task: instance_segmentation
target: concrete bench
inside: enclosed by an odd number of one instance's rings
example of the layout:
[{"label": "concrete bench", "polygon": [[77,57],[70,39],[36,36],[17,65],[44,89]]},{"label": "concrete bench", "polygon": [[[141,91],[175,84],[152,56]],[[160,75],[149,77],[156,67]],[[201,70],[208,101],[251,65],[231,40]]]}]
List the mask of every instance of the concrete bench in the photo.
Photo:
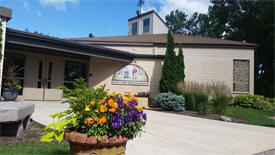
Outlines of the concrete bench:
[{"label": "concrete bench", "polygon": [[28,103],[9,101],[11,102],[0,102],[0,136],[18,136],[22,133],[24,129],[28,128],[30,121],[31,116],[34,111],[34,104],[30,103]]}]

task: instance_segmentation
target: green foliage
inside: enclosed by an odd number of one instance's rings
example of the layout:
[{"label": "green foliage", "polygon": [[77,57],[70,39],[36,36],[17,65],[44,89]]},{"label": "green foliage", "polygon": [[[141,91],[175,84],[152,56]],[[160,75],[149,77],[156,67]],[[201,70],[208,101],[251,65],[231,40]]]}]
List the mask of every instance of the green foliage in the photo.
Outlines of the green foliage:
[{"label": "green foliage", "polygon": [[213,110],[212,112],[216,114],[224,114],[226,113],[227,105],[228,101],[229,103],[229,98],[226,96],[222,95],[218,93],[216,93],[213,97],[210,102],[212,106],[212,110]]},{"label": "green foliage", "polygon": [[203,94],[197,93],[192,94],[194,95],[195,102],[196,106],[196,110],[200,113],[198,114],[205,115],[208,113],[208,96],[207,96]]},{"label": "green foliage", "polygon": [[184,83],[185,74],[184,71],[185,67],[184,62],[184,58],[182,49],[182,45],[180,45],[179,48],[179,52],[177,58],[177,84],[178,82],[182,82]]},{"label": "green foliage", "polygon": [[180,111],[184,110],[184,108],[185,98],[183,96],[174,94],[170,92],[166,93],[161,93],[156,96],[155,99],[157,103],[158,104],[165,110]]},{"label": "green foliage", "polygon": [[267,99],[263,97],[265,96],[257,95],[237,95],[239,96],[235,96],[232,100],[233,105],[238,106],[240,106],[246,108],[261,109],[259,110],[270,111],[275,110],[274,103],[275,102],[268,102],[270,101],[274,101],[274,99]]},{"label": "green foliage", "polygon": [[257,48],[255,51],[255,93],[263,95],[267,97],[274,97],[275,86],[272,82],[274,81],[274,46],[269,46],[274,44],[274,11],[275,1],[270,0],[266,1],[260,0],[211,0],[211,5],[209,6],[207,15],[195,12],[189,19],[186,19],[186,13],[177,10],[172,12],[166,16],[166,20],[169,27],[174,33],[179,33],[199,36],[208,37],[230,39],[228,40],[244,41],[258,44]]},{"label": "green foliage", "polygon": [[[83,77],[75,81],[74,85],[74,89],[69,89],[64,86],[58,87],[64,92],[62,95],[65,100],[64,103],[70,103],[69,109],[65,111],[51,115],[52,118],[57,119],[57,121],[49,125],[40,131],[46,133],[41,139],[41,141],[50,142],[55,138],[59,143],[63,138],[65,131],[69,132],[73,131],[87,134],[89,136],[96,136],[99,142],[102,136],[106,135],[109,137],[114,137],[119,135],[130,138],[134,138],[141,132],[146,120],[146,115],[143,111],[142,107],[138,105],[137,98],[132,95],[128,93],[124,94],[112,92],[109,96],[103,85],[98,88],[88,88]],[[114,126],[114,123],[117,123],[116,129]],[[117,119],[110,119],[115,116]],[[125,118],[130,117],[129,121]]]},{"label": "green foliage", "polygon": [[162,74],[161,79],[159,84],[159,88],[160,92],[171,92],[175,93],[177,89],[176,87],[177,83],[177,73],[176,66],[177,62],[176,55],[174,51],[174,40],[171,31],[169,30],[167,37],[166,51],[165,55],[164,64],[162,68]]}]

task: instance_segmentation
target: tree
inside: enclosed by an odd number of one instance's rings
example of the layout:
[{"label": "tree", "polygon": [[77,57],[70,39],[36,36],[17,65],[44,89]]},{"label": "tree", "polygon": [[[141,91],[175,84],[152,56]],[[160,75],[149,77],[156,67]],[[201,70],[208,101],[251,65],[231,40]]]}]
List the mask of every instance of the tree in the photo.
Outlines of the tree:
[{"label": "tree", "polygon": [[178,76],[177,82],[184,82],[185,75],[184,71],[185,67],[184,62],[184,58],[182,49],[182,45],[180,45],[179,48],[179,50],[177,58],[177,78]]},{"label": "tree", "polygon": [[179,19],[184,12],[177,12],[177,15],[172,11],[166,18],[168,26],[173,30],[185,30],[183,31],[172,31],[178,33],[196,35],[198,36],[218,38],[255,43],[259,45],[255,51],[255,71],[254,75],[255,83],[255,94],[260,94],[269,97],[275,96],[275,91],[274,72],[275,68],[274,53],[274,26],[275,28],[274,19],[274,11],[275,1],[265,0],[211,0],[212,5],[208,9],[208,13],[204,14],[194,13],[189,19],[185,19],[183,23],[176,20],[169,20],[172,19]]},{"label": "tree", "polygon": [[183,12],[182,12],[177,9],[177,10],[170,12],[171,13],[164,18],[166,18],[166,22],[170,29],[173,33],[179,33],[183,34],[186,33],[185,27],[187,20],[187,15]]},{"label": "tree", "polygon": [[176,55],[174,49],[174,40],[171,32],[169,29],[167,36],[166,51],[164,60],[164,64],[162,68],[162,74],[160,82],[159,87],[160,92],[176,92],[177,76],[177,72],[176,67],[177,62]]}]

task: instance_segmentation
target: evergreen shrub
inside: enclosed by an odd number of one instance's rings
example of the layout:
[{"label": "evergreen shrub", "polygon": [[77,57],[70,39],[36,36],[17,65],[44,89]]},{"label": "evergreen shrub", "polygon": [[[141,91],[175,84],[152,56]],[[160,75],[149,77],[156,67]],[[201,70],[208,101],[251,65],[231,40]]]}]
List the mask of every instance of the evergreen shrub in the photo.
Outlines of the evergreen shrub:
[{"label": "evergreen shrub", "polygon": [[155,99],[157,103],[158,104],[165,110],[177,111],[181,111],[185,110],[184,106],[185,102],[185,98],[181,95],[177,95],[170,92],[166,93],[161,93],[156,96]]}]

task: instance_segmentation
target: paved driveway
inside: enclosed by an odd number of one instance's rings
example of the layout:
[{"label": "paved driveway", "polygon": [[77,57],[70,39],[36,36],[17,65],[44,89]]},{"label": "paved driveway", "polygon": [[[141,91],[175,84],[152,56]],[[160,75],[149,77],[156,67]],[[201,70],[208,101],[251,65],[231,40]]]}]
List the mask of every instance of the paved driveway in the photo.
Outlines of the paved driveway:
[{"label": "paved driveway", "polygon": [[[275,129],[273,128],[248,125],[218,121],[185,116],[160,112],[151,111],[147,111],[148,120],[145,129],[145,133],[131,141],[127,142],[127,148],[126,153],[132,155],[156,155],[160,154],[164,155],[167,154],[171,155],[184,154],[201,155],[199,154],[208,155],[215,155],[213,154],[221,155],[226,154],[231,155],[235,154],[239,155],[256,153],[275,148]],[[60,102],[41,102],[36,104],[35,111],[32,117],[34,120],[46,125],[52,122],[52,119],[48,116],[55,112],[62,111],[66,109],[69,105],[61,105]]]}]

